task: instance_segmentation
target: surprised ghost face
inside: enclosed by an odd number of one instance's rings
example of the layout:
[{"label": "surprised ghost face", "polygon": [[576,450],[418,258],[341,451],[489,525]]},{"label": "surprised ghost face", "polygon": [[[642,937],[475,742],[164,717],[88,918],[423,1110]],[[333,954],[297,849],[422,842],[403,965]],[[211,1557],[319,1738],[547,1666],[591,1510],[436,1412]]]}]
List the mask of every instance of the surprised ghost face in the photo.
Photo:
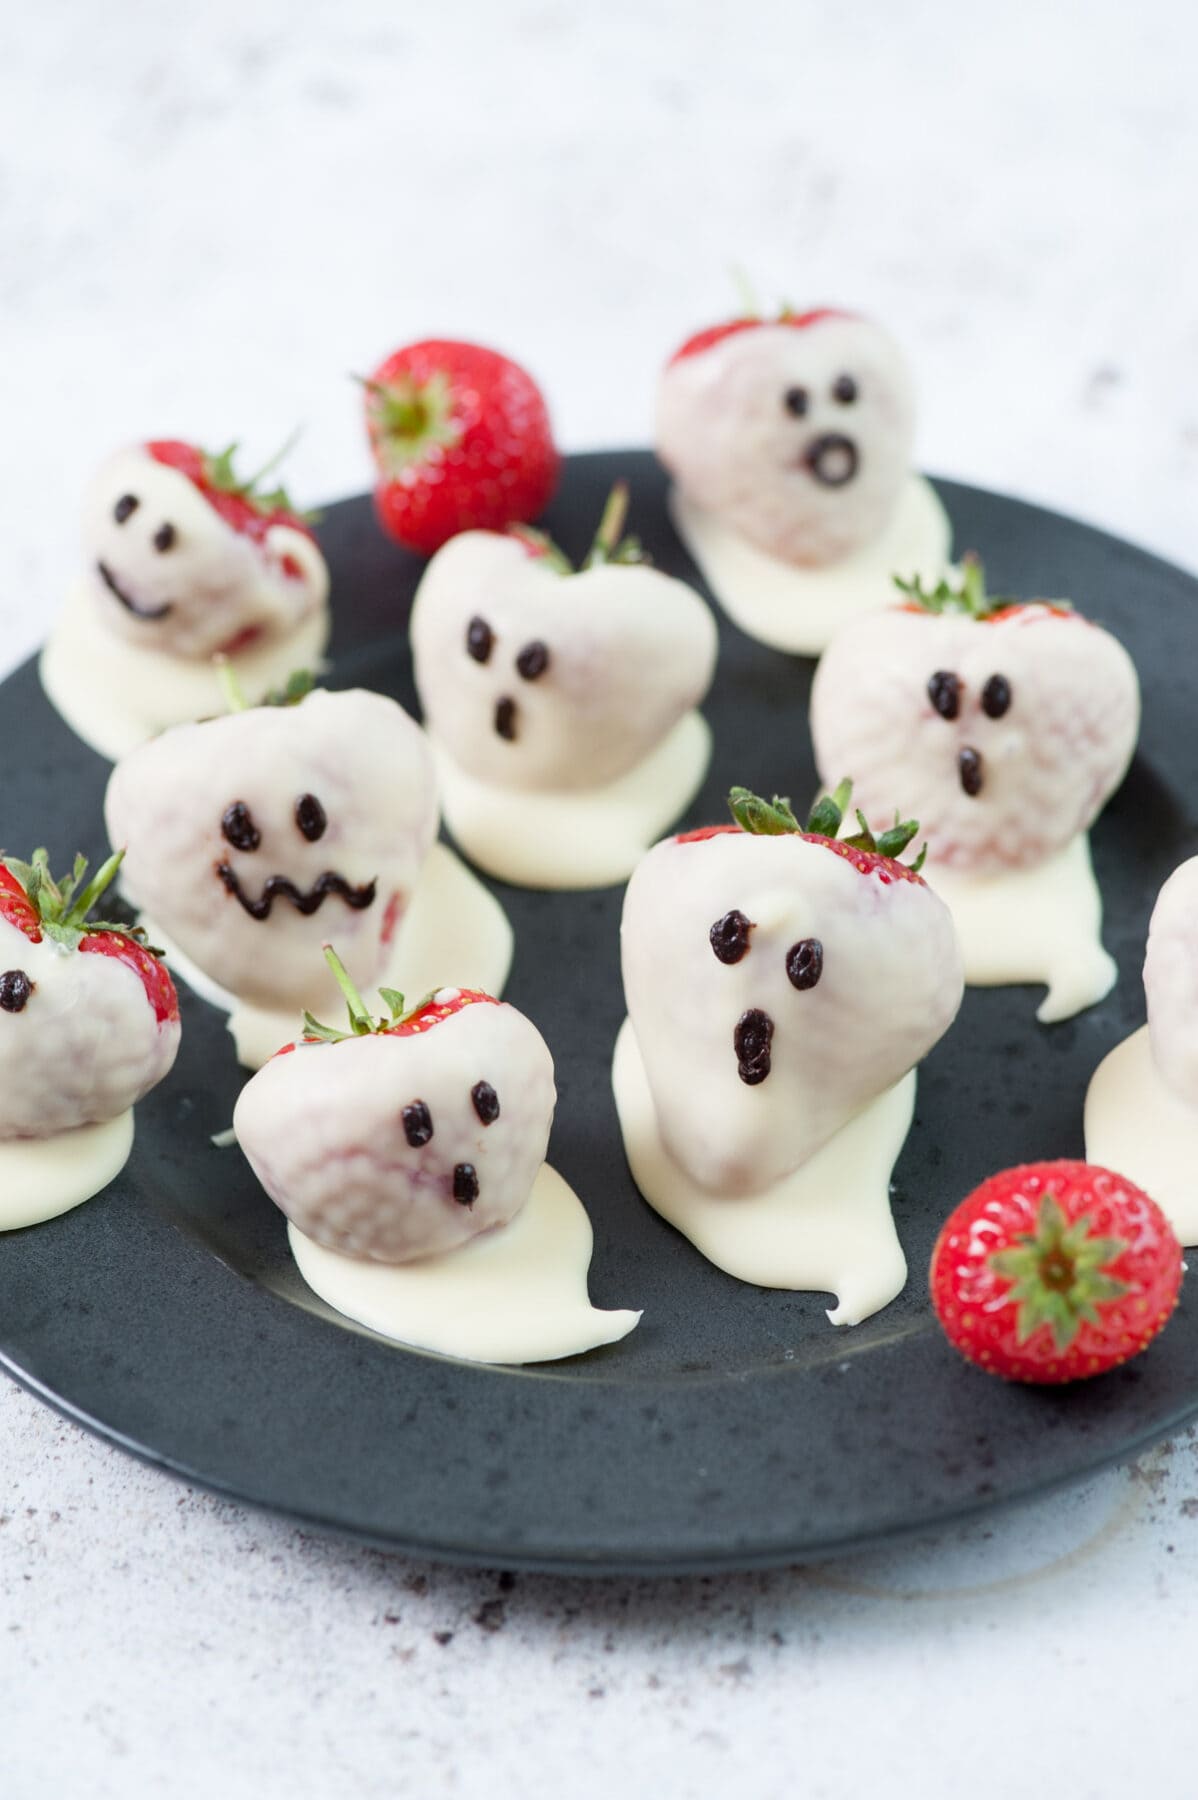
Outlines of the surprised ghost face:
[{"label": "surprised ghost face", "polygon": [[328,1005],[335,995],[320,949],[331,938],[359,987],[378,980],[436,831],[437,811],[431,756],[422,732],[394,701],[372,692],[313,692],[296,706],[252,708],[220,719],[176,727],[124,758],[111,775],[105,819],[112,844],[126,848],[122,877],[126,894],[207,976],[245,1003],[286,1009]]},{"label": "surprised ghost face", "polygon": [[911,471],[914,424],[914,393],[901,353],[886,333],[864,319],[837,312],[821,311],[773,321],[744,321],[692,340],[668,364],[658,385],[657,452],[686,498],[719,518],[762,551],[786,562],[814,568],[833,564],[876,540],[889,520]]}]

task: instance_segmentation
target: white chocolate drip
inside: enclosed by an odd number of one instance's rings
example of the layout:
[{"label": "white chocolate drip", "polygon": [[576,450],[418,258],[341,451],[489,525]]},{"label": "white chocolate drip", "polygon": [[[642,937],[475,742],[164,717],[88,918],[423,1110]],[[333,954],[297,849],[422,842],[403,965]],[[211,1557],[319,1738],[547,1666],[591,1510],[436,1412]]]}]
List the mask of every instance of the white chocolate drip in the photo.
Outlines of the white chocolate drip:
[{"label": "white chocolate drip", "polygon": [[300,1272],[310,1287],[338,1312],[397,1343],[474,1361],[503,1364],[535,1363],[574,1355],[624,1338],[640,1321],[639,1311],[594,1309],[586,1292],[594,1235],[584,1207],[563,1178],[547,1164],[542,1166],[527,1202],[512,1221],[445,1254],[393,1266],[354,1260],[318,1245],[290,1225],[288,1238]]},{"label": "white chocolate drip", "polygon": [[889,1180],[912,1120],[917,1077],[913,1071],[867,1106],[794,1172],[757,1194],[719,1195],[700,1187],[671,1159],[662,1144],[635,1034],[626,1019],[618,1038],[613,1063],[613,1089],[633,1179],[648,1202],[717,1266],[741,1280],[765,1287],[834,1292],[839,1303],[827,1313],[832,1324],[857,1324],[889,1303],[904,1287],[908,1268],[890,1213]]},{"label": "white chocolate drip", "polygon": [[1131,1035],[1107,1055],[1092,1077],[1085,1103],[1085,1144],[1087,1160],[1115,1171],[1140,1186],[1163,1209],[1183,1245],[1198,1245],[1198,1109],[1189,1105],[1163,1080],[1154,1060],[1147,1025]]},{"label": "white chocolate drip", "polygon": [[0,1140],[0,1231],[19,1229],[52,1219],[94,1196],[114,1180],[128,1161],[134,1138],[134,1117],[132,1108],[105,1122],[80,1127],[45,1138]]}]

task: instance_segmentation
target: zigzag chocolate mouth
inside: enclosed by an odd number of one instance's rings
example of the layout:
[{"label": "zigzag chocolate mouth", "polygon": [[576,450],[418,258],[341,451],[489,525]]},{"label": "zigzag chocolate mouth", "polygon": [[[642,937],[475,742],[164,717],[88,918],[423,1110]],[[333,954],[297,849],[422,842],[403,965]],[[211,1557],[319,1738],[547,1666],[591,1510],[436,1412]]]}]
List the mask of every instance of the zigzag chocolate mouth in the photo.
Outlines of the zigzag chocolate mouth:
[{"label": "zigzag chocolate mouth", "polygon": [[259,899],[250,899],[243,891],[236,871],[226,862],[215,865],[215,872],[227,890],[251,917],[260,921],[269,920],[276,897],[288,900],[302,915],[309,916],[317,912],[329,895],[336,894],[352,909],[361,910],[371,905],[376,897],[376,879],[355,888],[341,876],[331,871],[323,872],[305,894],[286,876],[275,874],[266,879]]},{"label": "zigzag chocolate mouth", "polygon": [[141,606],[125,592],[107,565],[102,561],[98,561],[97,570],[107,588],[125,609],[138,618],[149,621],[160,619],[173,611],[173,603],[167,603],[154,607]]}]

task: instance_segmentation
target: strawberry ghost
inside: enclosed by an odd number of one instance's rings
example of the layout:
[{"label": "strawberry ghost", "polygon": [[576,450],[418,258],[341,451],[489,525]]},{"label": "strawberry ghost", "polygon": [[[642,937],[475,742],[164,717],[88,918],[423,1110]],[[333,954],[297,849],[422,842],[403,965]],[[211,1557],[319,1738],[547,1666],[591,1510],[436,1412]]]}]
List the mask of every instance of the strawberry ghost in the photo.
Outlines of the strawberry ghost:
[{"label": "strawberry ghost", "polygon": [[50,874],[46,851],[38,850],[28,864],[4,855],[0,870],[0,1230],[38,1222],[78,1204],[112,1180],[128,1158],[133,1134],[131,1107],[170,1072],[179,1047],[180,1023],[177,995],[165,966],[136,931],[91,920],[90,913],[115,876],[121,857],[112,856],[89,883],[85,859],[77,857],[71,877],[56,882]]},{"label": "strawberry ghost", "polygon": [[[109,781],[105,809],[110,840],[125,849],[123,880],[127,896],[153,920],[154,929],[234,1014],[233,1028],[246,1061],[257,1064],[276,1049],[302,1009],[327,1005],[338,993],[319,956],[320,945],[335,929],[353,979],[363,983],[385,979],[422,892],[440,910],[442,937],[465,951],[472,939],[494,938],[496,913],[502,942],[497,972],[484,950],[484,966],[501,977],[506,969],[506,924],[494,903],[450,858],[431,856],[438,818],[432,759],[424,734],[394,700],[364,690],[316,691],[294,703],[244,708],[217,719],[177,727],[120,760]],[[448,900],[426,891],[440,875],[449,880]]]},{"label": "strawberry ghost", "polygon": [[768,804],[737,788],[729,800],[736,823],[684,834],[655,846],[628,885],[622,924],[622,961],[628,1015],[613,1065],[616,1097],[633,1173],[647,1199],[723,1269],[763,1286],[832,1288],[841,1298],[833,1322],[855,1322],[891,1299],[905,1281],[905,1264],[889,1214],[887,1183],[912,1115],[914,1067],[952,1024],[963,992],[960,960],[949,912],[913,868],[897,860],[918,827],[910,821],[875,838],[869,831],[838,838],[849,786],[819,803],[804,831],[784,800]]},{"label": "strawberry ghost", "polygon": [[158,440],[120,450],[103,464],[86,493],[83,518],[84,574],[43,658],[43,679],[51,698],[80,732],[105,752],[115,754],[166,725],[216,709],[219,691],[211,660],[218,655],[236,658],[246,687],[259,692],[292,668],[318,659],[327,635],[328,570],[308,522],[295,509],[283,488],[263,492],[260,475],[242,481],[233,468],[235,445],[213,456],[184,441]]},{"label": "strawberry ghost", "polygon": [[438,752],[447,822],[468,856],[504,879],[539,887],[582,887],[622,880],[646,846],[687,804],[701,782],[711,750],[708,729],[694,710],[708,689],[716,661],[716,629],[710,610],[691,588],[646,566],[634,539],[620,540],[628,490],[615,489],[591,552],[577,574],[549,540],[526,529],[509,533],[467,532],[455,537],[433,558],[417,592],[410,625],[416,680],[429,731]]},{"label": "strawberry ghost", "polygon": [[1093,880],[1085,834],[1126,773],[1138,736],[1140,701],[1135,667],[1118,640],[1062,603],[1019,603],[987,597],[981,563],[967,558],[959,583],[902,583],[908,601],[845,626],[823,657],[812,688],[811,727],[820,776],[841,768],[851,773],[858,803],[871,823],[883,819],[891,773],[897,766],[928,841],[935,885],[953,909],[963,941],[968,981],[980,985],[1045,979],[1051,990],[1039,1013],[1041,1020],[1061,1019],[1102,998],[1115,980],[1114,966],[1100,946],[1101,906]]},{"label": "strawberry ghost", "polygon": [[1087,1160],[1102,1152],[1115,1167],[1152,1193],[1184,1245],[1198,1244],[1198,1193],[1193,1176],[1198,1152],[1198,857],[1179,865],[1160,890],[1150,921],[1143,975],[1148,1022],[1108,1054],[1093,1075],[1084,1107]]},{"label": "strawberry ghost", "polygon": [[348,1002],[348,1030],[324,1026],[308,1015],[304,1039],[280,1052],[246,1085],[236,1107],[233,1129],[267,1193],[291,1220],[291,1243],[304,1276],[331,1304],[397,1340],[483,1360],[529,1361],[570,1354],[625,1336],[640,1315],[596,1312],[585,1298],[590,1230],[577,1199],[544,1164],[556,1099],[553,1061],[542,1036],[522,1013],[481,991],[443,987],[407,1011],[401,994],[384,988],[387,1015],[373,1018],[330,945],[325,957]]},{"label": "strawberry ghost", "polygon": [[935,496],[912,473],[915,409],[912,380],[898,346],[876,324],[850,313],[825,308],[773,318],[744,318],[700,332],[675,352],[659,380],[656,437],[658,455],[675,480],[674,511],[681,533],[728,612],[750,634],[786,650],[819,651],[842,618],[884,602],[890,569],[911,564],[938,576],[947,550],[947,525]]}]

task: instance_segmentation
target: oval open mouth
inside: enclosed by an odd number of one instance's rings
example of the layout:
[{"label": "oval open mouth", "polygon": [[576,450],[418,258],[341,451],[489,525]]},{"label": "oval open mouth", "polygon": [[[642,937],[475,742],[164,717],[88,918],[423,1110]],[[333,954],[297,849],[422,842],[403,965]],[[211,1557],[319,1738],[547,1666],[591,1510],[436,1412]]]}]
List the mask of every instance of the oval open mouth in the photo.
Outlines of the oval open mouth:
[{"label": "oval open mouth", "polygon": [[110,569],[102,560],[97,563],[98,572],[105,585],[122,606],[134,616],[142,620],[151,621],[162,618],[173,610],[173,603],[167,603],[154,607],[140,605],[129,595],[123,589]]},{"label": "oval open mouth", "polygon": [[835,488],[846,484],[854,478],[859,466],[859,452],[854,441],[841,433],[826,433],[813,440],[807,447],[803,456],[803,463],[813,477],[823,485]]}]

